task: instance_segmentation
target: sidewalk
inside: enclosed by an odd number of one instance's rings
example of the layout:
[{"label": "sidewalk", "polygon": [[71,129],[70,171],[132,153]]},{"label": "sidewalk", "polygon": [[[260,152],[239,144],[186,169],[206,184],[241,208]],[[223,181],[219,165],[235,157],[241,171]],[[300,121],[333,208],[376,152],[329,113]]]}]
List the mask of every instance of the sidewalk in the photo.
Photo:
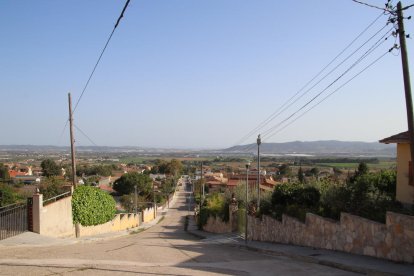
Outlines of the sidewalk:
[{"label": "sidewalk", "polygon": [[372,275],[414,275],[414,264],[409,264],[397,263],[389,261],[366,256],[351,254],[343,252],[320,249],[314,249],[309,247],[272,243],[266,242],[248,241],[246,246],[244,239],[239,235],[234,233],[230,234],[214,234],[198,230],[197,226],[194,219],[194,216],[190,216],[188,228],[187,229],[188,233],[200,238],[207,242],[215,242],[225,245],[236,246],[250,250],[270,255],[287,257],[305,262],[318,264],[358,273]]},{"label": "sidewalk", "polygon": [[169,209],[164,209],[158,213],[157,218],[149,222],[145,222],[137,227],[126,230],[116,232],[112,232],[98,235],[81,237],[79,238],[57,238],[45,236],[36,233],[30,232],[25,232],[19,235],[9,238],[0,241],[0,248],[5,247],[12,247],[35,246],[39,247],[44,246],[58,246],[74,244],[79,243],[84,243],[104,240],[111,239],[128,235],[143,231],[149,228],[158,223],[160,219],[164,217],[168,212]]}]

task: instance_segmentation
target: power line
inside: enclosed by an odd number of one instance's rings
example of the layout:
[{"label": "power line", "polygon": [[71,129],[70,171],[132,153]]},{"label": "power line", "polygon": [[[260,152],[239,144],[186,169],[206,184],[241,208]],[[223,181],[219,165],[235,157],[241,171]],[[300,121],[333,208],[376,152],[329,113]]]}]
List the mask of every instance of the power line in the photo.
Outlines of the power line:
[{"label": "power line", "polygon": [[127,7],[130,1],[131,0],[127,0],[123,9],[112,31],[109,36],[101,53],[87,81],[84,87],[80,96],[77,101],[73,110],[73,114],[75,112],[79,103],[83,96],[96,69],[113,35],[119,23],[122,18]]},{"label": "power line", "polygon": [[373,8],[381,10],[388,13],[393,13],[391,14],[395,13],[395,11],[389,8],[391,7],[390,5],[390,1],[387,2],[387,4],[385,4],[385,8],[382,8],[371,4],[356,0],[352,0],[353,2],[367,6]]},{"label": "power line", "polygon": [[[340,63],[336,66],[320,80],[307,90],[301,95],[293,102],[286,107],[281,110],[277,115],[281,114],[284,111],[295,103],[299,100],[314,88],[333,72],[348,60],[362,48],[372,39],[386,27],[386,24],[385,26],[372,36],[364,43],[353,52],[349,55]],[[370,49],[371,49],[388,34],[392,31],[393,28],[392,28],[386,32]],[[341,75],[340,77],[334,80],[335,81],[330,84],[332,85],[342,77]],[[360,62],[358,60],[352,67],[347,70],[349,70],[358,63]],[[347,72],[346,70],[344,74],[348,73]],[[367,52],[362,56],[363,58],[364,56]],[[326,89],[330,87],[330,85],[326,88]],[[276,116],[272,119],[276,118]]]},{"label": "power line", "polygon": [[382,44],[387,40],[384,38],[386,34],[382,37],[376,42],[356,61],[338,77],[327,86],[310,100],[297,110],[285,119],[279,123],[263,133],[263,138],[267,135],[280,125],[287,121],[293,117],[299,112],[305,108],[324,93],[338,81],[348,73],[357,65],[370,54]]},{"label": "power line", "polygon": [[[302,110],[306,108],[310,104],[324,93],[328,89],[335,83],[344,76],[352,69],[381,45],[393,34],[387,35],[391,32],[391,28],[379,39],[356,61],[346,70],[338,77],[324,89],[315,96],[305,104],[289,116],[268,130],[262,133],[262,137],[267,139],[274,136],[274,135],[282,130],[291,124],[321,103],[360,74],[366,70],[384,56],[385,54],[376,60],[366,67],[353,77],[320,101],[316,104],[307,110],[299,116],[279,130],[277,128],[292,118]],[[253,143],[243,151],[249,151],[255,147]],[[394,43],[394,47],[393,47],[385,53],[388,53],[396,47]],[[271,133],[272,133],[270,137],[266,137]],[[271,132],[277,131],[274,133]]]},{"label": "power line", "polygon": [[395,46],[380,56],[359,72],[351,78],[336,89],[329,94],[314,105],[301,114],[282,128],[274,132],[268,137],[266,138],[268,139],[272,137],[276,134],[280,132],[287,127],[292,124],[307,113],[323,102],[342,88],[369,68],[376,63],[395,48]]},{"label": "power line", "polygon": [[[236,141],[235,145],[242,143],[250,137],[257,131],[265,126],[271,121],[275,118],[282,112],[278,111],[283,108],[291,101],[311,83],[317,78],[333,63],[347,50],[361,37],[364,33],[384,15],[384,13],[382,13],[374,19],[365,29],[361,32],[339,53],[325,66],[309,81],[301,88],[291,97],[267,118],[263,121],[237,142]],[[322,78],[318,83],[323,80]],[[325,76],[329,75],[329,73]],[[383,29],[382,28],[379,32]]]},{"label": "power line", "polygon": [[74,123],[74,127],[91,142],[94,146],[99,146],[84,132],[75,124]]},{"label": "power line", "polygon": [[[91,72],[87,81],[83,89],[79,98],[78,99],[72,112],[72,114],[74,114],[76,109],[77,109],[78,105],[86,90],[90,82],[103,55],[115,31],[124,15],[124,13],[129,4],[130,0],[127,0],[121,13],[117,20],[115,25],[107,40],[103,49],[100,54],[98,59],[93,68],[92,72]],[[64,127],[61,133],[58,144],[60,144],[69,121],[69,118],[65,123]]]},{"label": "power line", "polygon": [[[357,77],[365,71],[376,63],[381,59],[387,54],[391,52],[396,47],[394,44],[394,46],[376,59],[348,80],[333,91],[318,102],[305,111],[293,120],[281,128],[279,129],[274,130],[266,139],[263,138],[264,141],[269,139],[289,126],[295,122],[306,114],[313,109],[319,105],[341,89]],[[252,144],[249,146],[244,150],[242,151],[248,152],[254,148],[255,148],[255,144]]]}]

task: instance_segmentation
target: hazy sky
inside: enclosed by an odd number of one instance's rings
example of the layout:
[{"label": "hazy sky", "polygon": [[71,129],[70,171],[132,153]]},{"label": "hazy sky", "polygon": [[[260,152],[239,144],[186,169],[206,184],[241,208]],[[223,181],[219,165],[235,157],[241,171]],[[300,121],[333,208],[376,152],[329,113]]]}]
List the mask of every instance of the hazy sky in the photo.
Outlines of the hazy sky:
[{"label": "hazy sky", "polygon": [[[350,0],[299,0],[295,1],[211,0],[200,1],[188,0],[132,0],[98,68],[75,113],[75,124],[98,145],[159,147],[204,148],[232,146],[275,111],[314,76],[382,12],[355,3]],[[71,91],[74,103],[78,99],[90,73],[125,3],[119,0],[71,1],[33,1],[1,0],[0,5],[0,116],[0,144],[69,145],[69,128],[61,135],[68,116],[67,93]],[[265,135],[264,142],[280,142],[296,140],[330,140],[375,141],[407,129],[400,54],[396,51],[387,55],[361,75],[304,116],[273,136]],[[322,91],[393,26],[389,25],[333,73],[270,123],[243,143],[255,142],[256,136],[283,121],[315,95]],[[317,102],[389,49],[395,42],[391,36],[386,42],[307,107]],[[327,72],[386,25],[388,16],[382,16],[337,62],[328,68]],[[76,131],[77,145],[92,145],[82,134]],[[407,39],[410,60],[414,55],[413,39]],[[413,20],[406,20],[407,33],[413,32]],[[386,0],[371,0],[370,3],[382,6]],[[406,16],[414,14],[413,8],[404,12]]]}]

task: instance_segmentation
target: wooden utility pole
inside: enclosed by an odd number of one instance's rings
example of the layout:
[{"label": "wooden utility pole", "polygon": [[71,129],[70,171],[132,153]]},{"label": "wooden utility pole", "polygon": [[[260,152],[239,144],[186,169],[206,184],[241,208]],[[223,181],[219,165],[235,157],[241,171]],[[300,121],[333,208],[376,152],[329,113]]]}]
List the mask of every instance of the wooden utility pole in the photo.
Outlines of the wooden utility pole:
[{"label": "wooden utility pole", "polygon": [[76,170],[76,162],[75,151],[74,140],[73,121],[72,107],[71,94],[69,93],[68,92],[69,110],[69,114],[70,134],[71,153],[72,173],[72,185],[75,189],[77,187]]},{"label": "wooden utility pole", "polygon": [[[408,61],[408,57],[406,45],[406,36],[404,26],[403,7],[400,0],[397,5],[397,13],[398,31],[400,44],[402,64],[405,93],[406,105],[407,114],[408,130],[408,134],[410,142],[411,161],[414,162],[414,120],[412,98],[411,89],[409,68]],[[411,166],[412,172],[414,176],[414,166]]]},{"label": "wooden utility pole", "polygon": [[249,172],[250,162],[246,164],[246,182],[245,199],[245,203],[246,201],[245,208],[245,244],[247,244],[248,232],[248,206],[249,208],[248,199],[249,179]]},{"label": "wooden utility pole", "polygon": [[257,140],[257,146],[258,144],[257,153],[257,189],[257,209],[261,208],[260,207],[260,185],[261,181],[260,176],[260,150],[261,140],[261,136],[259,133]]},{"label": "wooden utility pole", "polygon": [[[71,95],[72,94],[68,93],[69,111],[70,134],[71,152],[72,172],[72,182],[73,190],[77,187],[76,166],[75,146],[74,145],[75,139],[74,141],[73,121],[73,115],[72,108]],[[77,239],[80,235],[80,227],[79,223],[75,223],[75,235]]]}]

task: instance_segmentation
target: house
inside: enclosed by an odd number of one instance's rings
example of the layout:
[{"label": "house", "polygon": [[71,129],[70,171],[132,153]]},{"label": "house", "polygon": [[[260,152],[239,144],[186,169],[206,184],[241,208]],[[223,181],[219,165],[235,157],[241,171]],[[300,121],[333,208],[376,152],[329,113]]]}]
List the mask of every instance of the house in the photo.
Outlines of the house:
[{"label": "house", "polygon": [[397,180],[396,195],[396,199],[402,203],[408,205],[414,205],[414,181],[411,168],[411,160],[410,145],[408,131],[406,131],[383,139],[378,142],[388,144],[393,143],[397,143]]},{"label": "house", "polygon": [[41,177],[37,176],[25,175],[17,175],[13,178],[14,182],[22,182],[22,183],[30,185],[31,184],[39,184],[41,181]]}]

